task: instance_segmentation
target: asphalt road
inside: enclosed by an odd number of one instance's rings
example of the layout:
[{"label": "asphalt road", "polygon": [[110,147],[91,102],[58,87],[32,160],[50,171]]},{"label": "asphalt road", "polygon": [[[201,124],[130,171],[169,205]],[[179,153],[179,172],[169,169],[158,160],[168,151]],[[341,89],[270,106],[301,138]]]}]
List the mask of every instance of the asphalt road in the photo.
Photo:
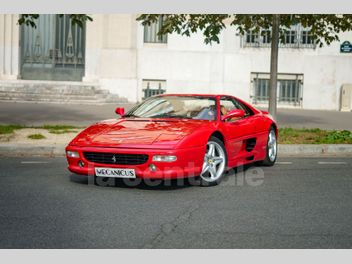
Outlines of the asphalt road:
[{"label": "asphalt road", "polygon": [[130,187],[120,182],[112,187],[103,187],[90,184],[85,177],[71,176],[66,169],[66,161],[62,158],[1,158],[0,166],[0,248],[352,248],[352,158],[281,158],[276,166],[269,168],[263,167],[259,168],[253,167],[238,170],[236,175],[232,174],[219,186],[208,188],[194,186],[189,184],[151,187],[146,184]]},{"label": "asphalt road", "polygon": [[[115,110],[118,105],[115,104],[93,105],[87,105],[47,103],[26,103],[4,102],[0,102],[0,124],[18,124],[32,126],[39,126],[45,124],[65,124],[79,126],[86,126],[98,121],[105,119],[116,118]],[[327,111],[295,109],[278,109],[278,123],[280,127],[311,128],[317,128],[333,130],[334,129],[343,129],[352,130],[352,112]],[[119,105],[121,107],[130,108],[132,104]]]}]

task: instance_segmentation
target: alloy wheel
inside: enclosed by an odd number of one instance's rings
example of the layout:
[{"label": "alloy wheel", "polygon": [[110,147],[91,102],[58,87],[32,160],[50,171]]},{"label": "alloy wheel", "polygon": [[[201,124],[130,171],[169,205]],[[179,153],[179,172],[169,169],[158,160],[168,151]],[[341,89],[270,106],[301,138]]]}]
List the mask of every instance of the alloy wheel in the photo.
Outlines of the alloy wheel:
[{"label": "alloy wheel", "polygon": [[270,130],[269,134],[268,143],[268,155],[271,162],[275,161],[277,152],[277,144],[276,135],[274,130]]},{"label": "alloy wheel", "polygon": [[209,141],[207,145],[207,149],[205,154],[204,159],[201,175],[200,176],[204,181],[209,182],[214,182],[221,178],[222,175],[225,169],[226,161],[226,157],[225,152],[221,145],[214,141]]}]

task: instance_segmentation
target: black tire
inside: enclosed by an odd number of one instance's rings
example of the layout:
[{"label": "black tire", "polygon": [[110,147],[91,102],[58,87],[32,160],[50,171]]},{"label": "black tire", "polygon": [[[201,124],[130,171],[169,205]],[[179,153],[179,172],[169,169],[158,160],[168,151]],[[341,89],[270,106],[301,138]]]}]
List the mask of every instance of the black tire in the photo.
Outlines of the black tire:
[{"label": "black tire", "polygon": [[[268,134],[268,136],[266,148],[266,158],[263,160],[258,162],[257,164],[263,166],[273,166],[275,164],[277,157],[277,146],[276,131],[274,127],[270,127]],[[269,142],[270,136],[269,138],[270,133],[274,133],[275,135],[275,146],[276,144],[275,158],[270,158],[269,149]]]},{"label": "black tire", "polygon": [[[208,143],[213,142],[219,145],[223,152],[225,161],[224,162],[224,168],[221,175],[214,181],[209,181],[204,179],[201,175],[199,176],[200,186],[207,187],[218,185],[222,180],[224,177],[226,171],[228,158],[227,159],[227,155],[225,147],[223,143],[219,138],[213,136],[209,139]],[[222,166],[221,164],[220,166]]]}]

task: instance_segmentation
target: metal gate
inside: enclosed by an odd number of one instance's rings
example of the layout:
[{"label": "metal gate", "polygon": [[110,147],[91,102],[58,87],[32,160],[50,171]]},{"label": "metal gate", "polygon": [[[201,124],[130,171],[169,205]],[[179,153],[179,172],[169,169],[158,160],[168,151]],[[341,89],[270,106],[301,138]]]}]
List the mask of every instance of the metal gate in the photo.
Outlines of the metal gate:
[{"label": "metal gate", "polygon": [[67,14],[63,16],[48,14],[41,14],[36,21],[37,28],[25,25],[21,26],[21,79],[41,80],[76,81],[81,81],[84,74],[85,56],[85,24],[82,28],[77,25],[72,25],[71,20]]}]

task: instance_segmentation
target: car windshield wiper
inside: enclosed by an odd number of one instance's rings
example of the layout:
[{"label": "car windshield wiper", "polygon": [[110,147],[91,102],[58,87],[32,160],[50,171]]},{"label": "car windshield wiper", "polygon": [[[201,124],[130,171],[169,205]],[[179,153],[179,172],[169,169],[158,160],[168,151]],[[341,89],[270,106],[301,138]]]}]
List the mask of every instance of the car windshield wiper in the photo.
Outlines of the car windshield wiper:
[{"label": "car windshield wiper", "polygon": [[180,115],[170,115],[172,116],[168,116],[168,118],[174,118],[189,119],[193,119],[191,118],[186,116]]},{"label": "car windshield wiper", "polygon": [[125,118],[126,117],[137,117],[138,119],[139,116],[132,114],[127,114],[122,116]]},{"label": "car windshield wiper", "polygon": [[186,116],[180,115],[172,115],[163,114],[154,116],[150,117],[152,118],[174,118],[189,119],[193,119],[191,118]]}]

